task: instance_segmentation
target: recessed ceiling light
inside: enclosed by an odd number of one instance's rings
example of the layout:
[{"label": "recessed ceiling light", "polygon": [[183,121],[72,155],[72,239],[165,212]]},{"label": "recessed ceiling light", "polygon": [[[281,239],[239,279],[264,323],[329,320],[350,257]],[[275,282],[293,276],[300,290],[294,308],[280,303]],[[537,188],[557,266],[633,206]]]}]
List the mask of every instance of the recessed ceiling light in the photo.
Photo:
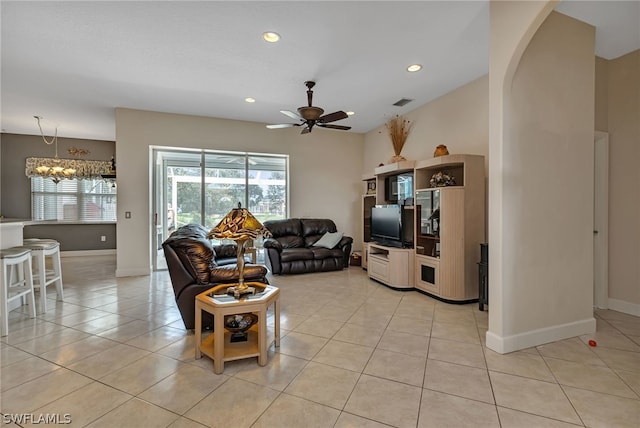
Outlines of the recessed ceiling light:
[{"label": "recessed ceiling light", "polygon": [[246,99],[245,97],[245,101],[248,103],[255,103],[256,100],[255,99],[251,97],[247,97]]},{"label": "recessed ceiling light", "polygon": [[263,39],[268,42],[273,43],[274,43],[280,40],[280,36],[278,33],[274,32],[267,32],[263,33]]},{"label": "recessed ceiling light", "polygon": [[413,64],[409,66],[408,65],[407,70],[409,72],[416,72],[422,69],[422,66],[419,64]]},{"label": "recessed ceiling light", "polygon": [[352,111],[347,111],[346,114],[350,116],[354,115],[356,113]]}]

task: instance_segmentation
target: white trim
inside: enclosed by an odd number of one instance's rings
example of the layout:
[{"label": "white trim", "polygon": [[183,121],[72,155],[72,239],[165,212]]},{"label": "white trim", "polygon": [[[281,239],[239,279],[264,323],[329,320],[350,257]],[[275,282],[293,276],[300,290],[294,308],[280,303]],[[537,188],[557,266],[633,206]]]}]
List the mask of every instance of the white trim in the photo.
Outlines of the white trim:
[{"label": "white trim", "polygon": [[491,349],[501,354],[512,352],[556,341],[582,335],[595,333],[596,329],[596,321],[594,317],[570,323],[530,331],[506,337],[501,337],[491,331],[487,331],[486,336],[486,346]]},{"label": "white trim", "polygon": [[63,257],[78,257],[93,256],[112,255],[116,255],[116,249],[106,249],[104,250],[90,250],[68,251],[61,251],[60,256]]},{"label": "white trim", "polygon": [[640,316],[640,304],[628,302],[622,300],[609,298],[608,301],[608,308],[615,311],[620,312],[627,314],[636,316]]}]

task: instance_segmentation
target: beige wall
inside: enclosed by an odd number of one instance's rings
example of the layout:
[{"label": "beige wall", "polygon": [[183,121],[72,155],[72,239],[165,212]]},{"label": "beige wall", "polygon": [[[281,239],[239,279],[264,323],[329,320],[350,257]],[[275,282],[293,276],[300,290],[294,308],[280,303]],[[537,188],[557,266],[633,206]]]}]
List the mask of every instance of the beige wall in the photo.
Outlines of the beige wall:
[{"label": "beige wall", "polygon": [[[123,276],[148,274],[150,270],[150,240],[152,215],[150,200],[150,146],[160,146],[286,154],[290,155],[290,216],[295,217],[320,217],[331,218],[336,222],[338,229],[360,241],[360,200],[363,151],[363,136],[359,134],[318,129],[307,135],[300,135],[300,128],[268,130],[264,124],[202,117],[124,109],[116,109],[116,145],[118,172],[118,227],[117,276]],[[124,219],[127,211],[132,213],[131,219]]]},{"label": "beige wall", "polygon": [[[490,148],[490,294],[491,298],[487,347],[503,353],[595,331],[595,323],[592,312],[593,292],[593,164],[595,60],[594,53],[595,29],[584,23],[550,11],[555,2],[491,2],[491,44],[492,48],[490,86],[491,107]],[[507,15],[520,25],[503,23]]]},{"label": "beige wall", "polygon": [[[440,144],[446,145],[451,154],[476,154],[488,157],[488,76],[486,75],[404,115],[415,124],[401,154],[409,160],[419,160],[432,158],[435,148]],[[364,169],[363,174],[373,174],[373,170],[381,163],[387,164],[394,153],[386,128],[382,126],[365,134]]]},{"label": "beige wall", "polygon": [[511,232],[504,241],[508,250],[503,260],[507,282],[503,285],[512,288],[517,295],[507,309],[513,322],[508,322],[507,335],[530,331],[592,318],[593,288],[593,203],[594,69],[594,28],[579,21],[554,12],[544,22],[525,51],[513,80],[510,115],[510,120],[506,125],[509,138],[504,150],[505,168],[505,225]]},{"label": "beige wall", "polygon": [[640,49],[631,53],[607,62],[608,121],[610,173],[609,192],[609,307],[640,316],[640,251],[638,246],[640,241],[640,64]]}]

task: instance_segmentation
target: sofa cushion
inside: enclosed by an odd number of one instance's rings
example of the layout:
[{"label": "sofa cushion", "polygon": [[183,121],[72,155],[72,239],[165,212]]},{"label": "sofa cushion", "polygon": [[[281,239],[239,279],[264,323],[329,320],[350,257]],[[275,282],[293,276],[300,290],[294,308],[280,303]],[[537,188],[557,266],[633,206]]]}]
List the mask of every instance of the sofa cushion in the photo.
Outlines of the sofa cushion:
[{"label": "sofa cushion", "polygon": [[281,257],[281,262],[288,262],[300,260],[314,260],[314,255],[312,250],[304,248],[286,248],[282,250]]},{"label": "sofa cushion", "polygon": [[327,232],[336,232],[337,230],[335,223],[329,219],[300,219],[302,230],[301,236],[307,237],[313,235],[318,235],[322,236]]},{"label": "sofa cushion", "polygon": [[300,236],[282,236],[275,239],[281,244],[282,248],[304,248],[305,244],[304,239]]},{"label": "sofa cushion", "polygon": [[340,249],[329,249],[322,247],[313,247],[311,250],[314,260],[321,260],[329,258],[343,258],[343,251]]},{"label": "sofa cushion", "polygon": [[327,232],[317,241],[312,245],[315,247],[323,247],[329,249],[335,248],[342,238],[343,234],[342,232]]},{"label": "sofa cushion", "polygon": [[285,236],[302,236],[301,224],[299,219],[285,219],[281,220],[269,220],[264,222],[264,227],[268,229],[272,235],[273,238],[277,238]]}]

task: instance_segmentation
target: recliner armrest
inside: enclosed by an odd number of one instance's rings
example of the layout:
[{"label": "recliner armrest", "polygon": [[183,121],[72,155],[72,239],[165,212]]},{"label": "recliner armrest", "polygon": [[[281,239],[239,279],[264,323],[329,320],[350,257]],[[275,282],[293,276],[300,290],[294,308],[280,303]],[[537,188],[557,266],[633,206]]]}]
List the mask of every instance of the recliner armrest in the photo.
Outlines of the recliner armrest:
[{"label": "recliner armrest", "polygon": [[268,239],[264,239],[263,244],[264,248],[272,248],[280,252],[282,251],[282,246],[279,241],[273,238],[266,238]]},{"label": "recliner armrest", "polygon": [[[215,283],[219,282],[222,283],[237,282],[239,279],[239,272],[236,265],[232,265],[228,266],[224,266],[215,268],[211,270],[210,277],[211,278],[210,282]],[[245,265],[244,272],[244,281],[263,281],[267,274],[267,270],[265,266],[259,265]]]},{"label": "recliner armrest", "polygon": [[337,247],[342,248],[353,243],[353,238],[348,236],[343,236],[339,242],[337,246]]}]

